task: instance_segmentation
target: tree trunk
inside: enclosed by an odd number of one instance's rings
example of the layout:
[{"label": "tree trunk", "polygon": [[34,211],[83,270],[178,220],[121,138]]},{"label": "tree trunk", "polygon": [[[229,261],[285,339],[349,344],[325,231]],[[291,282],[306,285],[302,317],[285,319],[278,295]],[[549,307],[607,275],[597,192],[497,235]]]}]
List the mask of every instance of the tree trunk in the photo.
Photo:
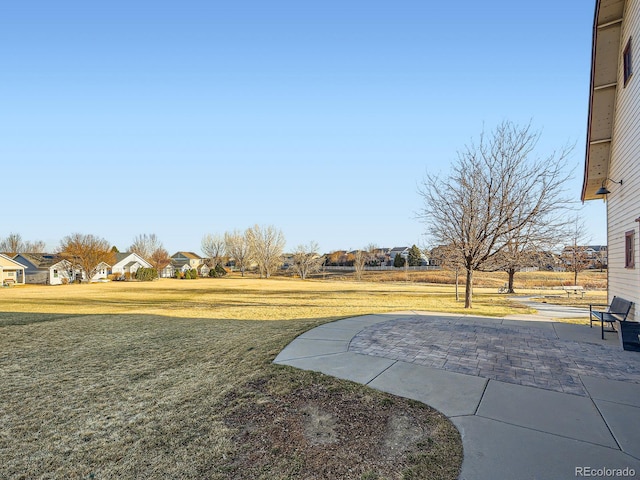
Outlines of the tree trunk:
[{"label": "tree trunk", "polygon": [[514,288],[514,277],[516,272],[515,269],[511,268],[507,270],[508,276],[508,286],[507,293],[511,294],[515,293]]},{"label": "tree trunk", "polygon": [[577,267],[574,271],[574,285],[578,285],[577,281],[578,275],[578,270]]},{"label": "tree trunk", "polygon": [[455,270],[455,288],[456,302],[460,301],[459,300],[459,270],[457,267]]},{"label": "tree trunk", "polygon": [[467,267],[466,276],[465,299],[465,309],[469,308],[470,310],[472,307],[472,301],[473,279],[473,270]]}]

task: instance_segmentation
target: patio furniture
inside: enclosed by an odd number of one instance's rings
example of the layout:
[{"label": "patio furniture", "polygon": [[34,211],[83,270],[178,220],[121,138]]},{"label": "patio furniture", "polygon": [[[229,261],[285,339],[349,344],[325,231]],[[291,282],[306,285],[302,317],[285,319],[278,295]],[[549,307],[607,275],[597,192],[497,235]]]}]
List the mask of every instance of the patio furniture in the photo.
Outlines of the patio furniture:
[{"label": "patio furniture", "polygon": [[581,294],[581,298],[584,298],[584,294],[585,292],[583,287],[574,285],[575,286],[563,286],[562,289],[565,290],[569,298],[571,294],[572,293],[576,295],[579,293]]},{"label": "patio furniture", "polygon": [[[590,314],[590,326],[591,328],[594,321],[600,321],[601,325],[601,335],[604,340],[604,324],[608,323],[612,329],[611,332],[616,332],[612,325],[617,322],[621,323],[636,323],[634,322],[627,322],[627,317],[634,303],[620,297],[614,296],[610,305],[594,304],[589,306]],[[592,308],[598,306],[604,306],[608,307],[606,311],[595,310]],[[623,326],[621,324],[618,332],[622,341],[622,335],[621,331]]]}]

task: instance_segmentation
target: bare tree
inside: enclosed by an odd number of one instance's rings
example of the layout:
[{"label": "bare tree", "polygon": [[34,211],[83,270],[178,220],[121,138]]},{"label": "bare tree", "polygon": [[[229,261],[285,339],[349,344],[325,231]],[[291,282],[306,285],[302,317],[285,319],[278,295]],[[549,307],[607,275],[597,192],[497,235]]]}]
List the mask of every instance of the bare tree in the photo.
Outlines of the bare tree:
[{"label": "bare tree", "polygon": [[235,267],[241,271],[241,275],[244,276],[245,271],[248,266],[250,253],[248,238],[246,234],[241,232],[237,229],[232,232],[225,232],[224,236],[225,250],[225,255],[233,259]]},{"label": "bare tree", "polygon": [[378,246],[374,243],[369,243],[364,249],[367,255],[366,264],[370,266],[374,266],[378,264],[378,259],[377,254],[380,250]]},{"label": "bare tree", "polygon": [[33,253],[44,253],[46,248],[46,245],[44,241],[40,240],[35,240],[37,241],[25,241],[24,246],[24,252]]},{"label": "bare tree", "polygon": [[249,246],[250,257],[258,266],[261,278],[269,278],[283,262],[282,256],[285,245],[285,240],[284,236],[280,230],[273,226],[262,226],[256,225],[247,229],[246,234]]},{"label": "bare tree", "polygon": [[133,244],[129,247],[129,251],[137,254],[148,261],[156,250],[163,248],[162,244],[155,233],[150,234],[142,234],[135,236]]},{"label": "bare tree", "polygon": [[142,234],[135,236],[133,244],[129,247],[129,251],[137,254],[149,262],[158,273],[159,277],[161,271],[168,265],[170,264],[171,260],[167,251],[155,233],[150,234]]},{"label": "bare tree", "polygon": [[455,293],[456,301],[459,301],[459,271],[464,269],[464,260],[460,255],[458,250],[449,245],[440,245],[432,249],[430,255],[432,262],[446,269],[450,269],[454,271],[455,279]]},{"label": "bare tree", "polygon": [[404,259],[404,266],[403,264],[405,276],[405,281],[409,282],[409,268],[410,264],[409,261],[409,257],[407,256],[408,257]]},{"label": "bare tree", "polygon": [[21,235],[17,233],[10,233],[7,237],[0,242],[0,251],[7,254],[12,257],[19,253],[43,253],[46,247],[45,243],[39,240],[35,241],[23,241]]},{"label": "bare tree", "polygon": [[578,274],[589,267],[593,262],[593,260],[587,251],[588,247],[585,243],[589,240],[584,222],[576,215],[568,228],[567,235],[571,240],[571,244],[565,247],[562,253],[561,257],[567,269],[574,274],[573,285],[578,285]]},{"label": "bare tree", "polygon": [[296,249],[293,255],[293,267],[295,272],[299,275],[302,280],[304,280],[311,274],[319,272],[322,268],[324,259],[318,253],[319,248],[317,243],[311,242],[307,245],[299,245]]},{"label": "bare tree", "polygon": [[88,282],[97,272],[100,267],[101,263],[112,264],[114,259],[114,254],[111,250],[111,246],[109,242],[92,234],[85,234],[75,233],[65,237],[61,242],[59,250],[62,255],[72,264],[74,269],[80,269],[83,273],[84,281]]},{"label": "bare tree", "polygon": [[421,216],[427,227],[428,234],[434,243],[450,245],[462,260],[466,271],[465,308],[472,308],[473,273],[484,268],[494,262],[496,256],[506,248],[513,234],[530,225],[560,224],[560,212],[572,202],[563,195],[563,187],[568,178],[566,159],[572,148],[567,148],[544,157],[538,157],[533,153],[541,134],[531,132],[531,126],[520,127],[505,121],[497,127],[489,138],[482,134],[478,145],[471,144],[466,146],[452,166],[449,176],[443,179],[436,175],[427,175],[418,191],[425,201]]},{"label": "bare tree", "polygon": [[10,233],[7,237],[0,242],[0,252],[6,253],[11,257],[19,253],[24,253],[24,243],[20,234],[14,233]]},{"label": "bare tree", "polygon": [[507,293],[515,293],[514,286],[515,274],[523,268],[533,266],[539,263],[538,257],[541,251],[552,249],[558,245],[565,236],[566,230],[557,222],[535,222],[529,223],[509,233],[506,237],[506,244],[502,251],[494,257],[493,262],[494,270],[503,270],[508,274]]},{"label": "bare tree", "polygon": [[365,251],[361,250],[357,250],[354,255],[354,259],[353,264],[355,270],[355,274],[356,280],[360,281],[362,279],[362,275],[366,263],[369,259],[369,253]]},{"label": "bare tree", "polygon": [[225,240],[223,236],[216,234],[215,235],[207,234],[202,238],[201,245],[201,249],[206,258],[210,259],[210,268],[215,269],[219,264],[223,263],[223,259],[225,252]]}]

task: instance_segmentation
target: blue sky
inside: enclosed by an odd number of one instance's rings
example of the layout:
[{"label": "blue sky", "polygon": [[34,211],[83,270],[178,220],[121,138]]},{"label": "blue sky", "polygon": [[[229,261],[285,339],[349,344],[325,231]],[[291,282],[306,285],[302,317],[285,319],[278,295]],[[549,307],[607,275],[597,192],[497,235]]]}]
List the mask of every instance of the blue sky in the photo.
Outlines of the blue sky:
[{"label": "blue sky", "polygon": [[[579,201],[584,160],[594,2],[581,0],[524,2],[502,1],[282,1],[186,1],[9,2],[0,9],[0,152],[4,205],[0,221],[0,238],[14,231],[27,240],[44,239],[53,250],[63,236],[75,232],[98,234],[123,250],[141,233],[156,233],[169,251],[199,250],[202,235],[270,223],[282,230],[290,247],[316,240],[323,251],[362,247],[371,243],[388,247],[422,242],[424,228],[415,217],[422,204],[416,188],[426,172],[444,172],[467,142],[504,120],[531,124],[542,132],[538,153],[544,155],[568,143],[577,144],[570,160],[576,169],[567,191]],[[605,206],[599,201],[584,206],[592,243],[605,243]]]}]

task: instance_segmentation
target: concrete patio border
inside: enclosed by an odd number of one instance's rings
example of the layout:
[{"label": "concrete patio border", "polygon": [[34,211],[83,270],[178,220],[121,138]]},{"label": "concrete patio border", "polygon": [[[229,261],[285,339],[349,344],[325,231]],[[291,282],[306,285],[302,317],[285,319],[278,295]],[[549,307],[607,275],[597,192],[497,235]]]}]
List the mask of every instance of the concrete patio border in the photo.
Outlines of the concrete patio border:
[{"label": "concrete patio border", "polygon": [[[526,478],[547,479],[577,478],[589,471],[591,478],[611,478],[611,473],[640,472],[640,383],[581,375],[580,380],[586,395],[578,395],[430,367],[392,357],[402,354],[402,344],[392,346],[383,356],[358,353],[350,350],[353,339],[369,329],[388,327],[388,322],[402,322],[408,319],[444,319],[448,322],[462,321],[508,328],[523,327],[523,331],[539,331],[572,342],[599,341],[599,330],[580,325],[552,323],[540,315],[535,321],[524,321],[511,318],[499,319],[412,311],[349,318],[320,326],[303,334],[286,347],[273,362],[315,371],[363,384],[382,391],[423,402],[441,411],[455,424],[462,436],[464,457],[460,478],[465,480],[512,479]],[[640,361],[640,354],[627,352],[631,361]],[[617,340],[611,337],[603,345],[617,345]]]}]

